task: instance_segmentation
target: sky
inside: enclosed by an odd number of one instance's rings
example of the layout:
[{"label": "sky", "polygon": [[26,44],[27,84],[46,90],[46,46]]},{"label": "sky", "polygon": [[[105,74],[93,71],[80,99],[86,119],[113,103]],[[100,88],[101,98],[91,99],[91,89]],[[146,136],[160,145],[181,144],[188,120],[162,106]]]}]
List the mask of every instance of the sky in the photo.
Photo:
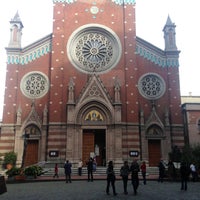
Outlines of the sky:
[{"label": "sky", "polygon": [[[176,26],[176,40],[177,48],[181,51],[179,61],[180,65],[179,69],[180,73],[180,83],[181,95],[187,95],[191,94],[194,96],[200,96],[200,78],[199,74],[200,70],[200,64],[197,62],[199,54],[200,36],[200,29],[198,26],[200,17],[199,6],[199,1],[197,0],[136,0],[136,32],[137,36],[151,43],[159,48],[164,49],[163,28],[167,20],[168,14],[172,21]],[[10,21],[18,11],[22,22],[24,26],[22,38],[22,48],[44,37],[52,32],[53,16],[53,5],[52,0],[10,0],[3,2],[0,7],[0,25],[1,29],[0,34],[0,78],[1,82],[0,87],[0,120],[2,115],[5,84],[6,62],[6,53],[5,49],[8,45],[10,37]]]}]

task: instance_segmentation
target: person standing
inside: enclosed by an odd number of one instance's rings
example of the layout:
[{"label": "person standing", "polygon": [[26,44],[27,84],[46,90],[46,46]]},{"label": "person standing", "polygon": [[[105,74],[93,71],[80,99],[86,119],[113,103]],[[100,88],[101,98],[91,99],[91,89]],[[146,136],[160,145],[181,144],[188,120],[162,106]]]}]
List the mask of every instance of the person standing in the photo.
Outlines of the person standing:
[{"label": "person standing", "polygon": [[185,190],[186,192],[187,188],[187,183],[190,172],[190,170],[185,162],[182,162],[180,168],[181,183],[181,190]]},{"label": "person standing", "polygon": [[87,164],[88,178],[88,183],[89,181],[93,182],[93,158],[90,158]]},{"label": "person standing", "polygon": [[158,182],[161,182],[162,183],[164,178],[165,172],[165,167],[162,159],[161,159],[158,165],[159,171],[159,175]]},{"label": "person standing", "polygon": [[168,173],[170,181],[174,181],[176,176],[176,170],[174,165],[172,161],[170,160],[168,163]]},{"label": "person standing", "polygon": [[116,196],[117,194],[115,188],[115,181],[116,179],[114,170],[113,163],[112,161],[109,161],[106,173],[107,173],[107,184],[106,191],[107,195],[111,194],[109,193],[110,183],[111,183],[113,191],[113,195]]},{"label": "person standing", "polygon": [[70,182],[71,184],[71,164],[67,159],[64,166],[65,171],[66,183]]},{"label": "person standing", "polygon": [[56,178],[55,177],[59,178],[58,171],[58,164],[56,162],[54,169],[54,176],[52,177]]},{"label": "person standing", "polygon": [[140,167],[143,179],[143,184],[146,185],[146,163],[147,162],[143,161]]},{"label": "person standing", "polygon": [[82,175],[82,171],[83,163],[81,159],[80,159],[78,163],[78,173],[80,177]]},{"label": "person standing", "polygon": [[138,165],[137,160],[134,160],[131,165],[130,169],[131,173],[131,178],[134,192],[135,196],[137,194],[137,190],[139,185],[139,178],[138,173],[140,170],[139,163]]},{"label": "person standing", "polygon": [[130,171],[129,166],[127,161],[124,161],[124,165],[121,167],[120,172],[121,178],[122,176],[124,190],[124,194],[127,195],[128,194],[127,190],[127,186],[129,173]]},{"label": "person standing", "polygon": [[194,183],[197,179],[197,173],[196,168],[194,163],[192,163],[191,162],[190,169],[192,176],[192,180]]}]

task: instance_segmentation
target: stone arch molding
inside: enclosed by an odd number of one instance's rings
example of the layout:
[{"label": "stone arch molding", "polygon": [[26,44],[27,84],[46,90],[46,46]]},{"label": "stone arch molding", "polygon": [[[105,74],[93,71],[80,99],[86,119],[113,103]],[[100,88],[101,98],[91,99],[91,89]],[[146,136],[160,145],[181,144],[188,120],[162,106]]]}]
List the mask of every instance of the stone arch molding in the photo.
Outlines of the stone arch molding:
[{"label": "stone arch molding", "polygon": [[112,124],[117,122],[121,122],[121,107],[117,109],[115,107],[109,95],[100,79],[95,75],[91,75],[90,79],[83,89],[79,97],[76,102],[72,102],[68,103],[68,123],[86,124],[90,123],[89,121],[83,119],[85,119],[87,114],[93,110],[94,111],[100,114],[103,120],[93,121],[93,123],[104,124]]},{"label": "stone arch molding", "polygon": [[164,137],[164,129],[160,124],[156,123],[153,123],[149,125],[146,129],[146,138],[150,139],[153,138],[159,138],[157,139],[162,138]]},{"label": "stone arch molding", "polygon": [[145,125],[146,127],[145,132],[146,138],[161,138],[165,137],[165,129],[164,125],[161,120],[157,114],[156,109],[155,111],[155,107],[153,107],[152,111]]}]

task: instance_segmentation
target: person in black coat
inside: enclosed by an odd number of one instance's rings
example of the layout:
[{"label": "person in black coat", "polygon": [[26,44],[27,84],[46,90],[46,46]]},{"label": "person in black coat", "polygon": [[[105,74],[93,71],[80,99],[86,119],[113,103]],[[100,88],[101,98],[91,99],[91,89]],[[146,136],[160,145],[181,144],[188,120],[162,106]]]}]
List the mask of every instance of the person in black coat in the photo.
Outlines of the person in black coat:
[{"label": "person in black coat", "polygon": [[134,160],[131,165],[130,170],[131,174],[131,178],[134,192],[135,196],[137,194],[137,190],[139,185],[139,178],[138,173],[140,170],[139,163],[138,165],[137,160]]},{"label": "person in black coat", "polygon": [[159,164],[158,165],[159,171],[159,175],[158,182],[161,182],[162,184],[165,174],[165,167],[163,161],[164,160],[160,160]]},{"label": "person in black coat", "polygon": [[127,195],[128,194],[127,190],[127,186],[129,173],[130,171],[129,166],[127,161],[124,161],[124,165],[121,167],[120,172],[120,176],[122,177],[124,190],[124,194]]},{"label": "person in black coat", "polygon": [[190,170],[188,166],[185,162],[182,162],[180,168],[181,183],[181,190],[185,190],[186,192],[187,188],[187,183],[190,172]]},{"label": "person in black coat", "polygon": [[93,158],[90,158],[88,162],[87,163],[88,179],[88,183],[89,181],[93,182]]},{"label": "person in black coat", "polygon": [[107,184],[106,191],[107,195],[111,194],[109,193],[110,183],[111,183],[113,191],[113,195],[116,196],[117,194],[115,188],[115,181],[116,179],[114,170],[113,166],[113,162],[111,161],[109,161],[106,173],[107,173]]},{"label": "person in black coat", "polygon": [[72,166],[70,162],[67,160],[65,163],[64,167],[65,171],[66,183],[70,182],[71,184],[71,166]]}]

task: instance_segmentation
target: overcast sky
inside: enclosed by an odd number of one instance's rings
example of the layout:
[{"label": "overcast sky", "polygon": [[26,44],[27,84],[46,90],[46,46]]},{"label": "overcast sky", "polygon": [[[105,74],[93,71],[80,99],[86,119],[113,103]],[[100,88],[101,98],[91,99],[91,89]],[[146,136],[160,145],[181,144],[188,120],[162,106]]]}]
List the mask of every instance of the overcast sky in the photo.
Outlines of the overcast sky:
[{"label": "overcast sky", "polygon": [[[200,96],[200,78],[199,74],[200,70],[200,65],[197,61],[199,54],[198,48],[200,44],[200,31],[197,20],[200,20],[199,4],[199,0],[192,0],[188,1],[184,0],[136,0],[136,32],[138,36],[145,40],[162,49],[164,49],[164,39],[162,30],[166,22],[168,15],[169,15],[172,21],[176,26],[176,38],[178,50],[180,50],[180,73],[181,95],[188,95],[190,91],[194,95]],[[4,1],[0,8],[0,25],[1,29],[0,34],[0,73],[1,77],[0,92],[0,119],[3,105],[4,88],[5,84],[4,82],[6,63],[5,47],[9,44],[10,30],[10,26],[9,21],[13,18],[17,10],[24,26],[22,40],[22,47],[26,46],[39,39],[51,33],[52,33],[53,9],[53,5],[52,0],[11,0],[7,1]]]}]

